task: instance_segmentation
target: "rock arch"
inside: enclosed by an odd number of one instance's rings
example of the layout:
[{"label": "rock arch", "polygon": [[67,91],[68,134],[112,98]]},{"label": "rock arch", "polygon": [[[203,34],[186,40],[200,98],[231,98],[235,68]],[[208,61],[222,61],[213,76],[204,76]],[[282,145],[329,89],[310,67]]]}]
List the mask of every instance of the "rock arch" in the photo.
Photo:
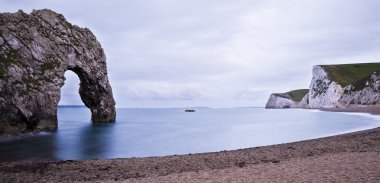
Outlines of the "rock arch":
[{"label": "rock arch", "polygon": [[93,122],[114,122],[116,116],[114,99],[107,75],[106,58],[104,52],[96,38],[89,29],[76,26],[67,22],[63,16],[45,8],[44,10],[34,10],[30,15],[20,11],[16,13],[0,13],[0,63],[0,134],[16,133],[33,130],[53,130],[57,128],[57,105],[60,98],[60,89],[64,83],[64,72],[70,70],[77,74],[80,80],[80,88],[79,93],[84,104],[91,110]]}]

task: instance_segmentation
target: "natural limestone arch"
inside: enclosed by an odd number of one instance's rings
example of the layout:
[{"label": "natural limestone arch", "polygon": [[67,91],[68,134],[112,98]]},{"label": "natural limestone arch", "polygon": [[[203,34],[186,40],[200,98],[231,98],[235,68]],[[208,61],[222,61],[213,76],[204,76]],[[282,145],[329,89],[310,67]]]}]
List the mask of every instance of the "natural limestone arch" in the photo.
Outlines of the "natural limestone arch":
[{"label": "natural limestone arch", "polygon": [[60,90],[64,83],[64,74],[68,69],[77,74],[80,80],[80,86],[79,93],[84,104],[91,110],[93,122],[115,122],[115,103],[107,75],[106,58],[104,52],[96,38],[89,29],[76,26],[67,22],[63,16],[45,8],[44,10],[34,10],[30,15],[20,11],[16,13],[0,13],[0,134],[15,133],[36,130],[53,130],[57,128],[57,106],[60,99]]}]

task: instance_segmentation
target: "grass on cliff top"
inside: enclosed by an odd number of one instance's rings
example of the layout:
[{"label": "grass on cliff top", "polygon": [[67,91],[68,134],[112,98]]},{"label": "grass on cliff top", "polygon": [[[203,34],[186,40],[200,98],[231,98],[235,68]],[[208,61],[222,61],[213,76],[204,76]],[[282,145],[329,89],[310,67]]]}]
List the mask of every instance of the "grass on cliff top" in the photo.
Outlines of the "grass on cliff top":
[{"label": "grass on cliff top", "polygon": [[321,68],[322,67],[327,71],[329,79],[337,82],[343,87],[348,86],[346,85],[352,84],[372,74],[373,72],[380,71],[380,63],[359,63],[357,64],[352,64],[330,65],[321,65]]},{"label": "grass on cliff top", "polygon": [[281,97],[290,99],[297,102],[301,101],[302,99],[309,91],[308,89],[300,89],[298,90],[294,90],[284,93],[275,93],[274,95],[280,96]]}]

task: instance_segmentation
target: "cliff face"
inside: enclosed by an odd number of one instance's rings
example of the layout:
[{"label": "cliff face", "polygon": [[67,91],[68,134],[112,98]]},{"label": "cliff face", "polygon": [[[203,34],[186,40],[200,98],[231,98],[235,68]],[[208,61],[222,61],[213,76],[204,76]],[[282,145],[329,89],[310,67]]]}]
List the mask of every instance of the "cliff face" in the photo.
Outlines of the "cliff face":
[{"label": "cliff face", "polygon": [[334,81],[331,81],[328,77],[328,75],[326,71],[320,66],[314,66],[313,68],[313,72],[312,76],[313,76],[310,86],[309,97],[309,107],[314,108],[325,108],[334,107],[339,105],[339,100],[341,96],[343,93],[343,89],[341,85]]},{"label": "cliff face", "polygon": [[266,104],[265,108],[295,108],[296,106],[296,102],[290,99],[279,96],[275,94],[271,94],[269,99],[267,103]]},{"label": "cliff face", "polygon": [[[373,105],[380,104],[380,72],[373,72],[368,76],[349,84],[343,87],[339,82],[331,79],[330,75],[332,75],[326,67],[320,66],[314,66],[313,71],[313,78],[310,85],[309,102],[309,108],[320,108],[343,107],[355,106],[368,105]],[[380,71],[380,67],[377,66],[379,70]]]},{"label": "cliff face", "polygon": [[64,74],[68,69],[74,72],[80,77],[80,88],[79,93],[83,102],[92,111],[92,122],[111,122],[115,120],[115,103],[107,76],[106,59],[104,52],[96,38],[89,29],[76,26],[67,22],[63,16],[52,11],[46,10],[34,10],[30,15],[20,11],[16,13],[0,13],[0,134],[22,132],[32,130],[53,130],[57,128],[57,105],[60,99],[60,89],[64,83]]},{"label": "cliff face", "polygon": [[281,96],[276,96],[276,94],[272,94],[267,103],[267,108],[284,108],[288,107],[293,108],[301,107],[304,108],[329,108],[342,107],[359,106],[376,105],[380,104],[380,63],[368,63],[364,64],[354,64],[332,65],[313,66],[313,77],[310,84],[309,91],[299,103],[286,97]]},{"label": "cliff face", "polygon": [[375,72],[368,77],[361,81],[348,86],[345,89],[342,96],[339,101],[343,105],[375,105],[380,104],[380,70],[379,72]]},{"label": "cliff face", "polygon": [[270,98],[266,104],[266,108],[303,108],[307,106],[308,102],[307,103],[308,98],[307,96],[308,90],[306,89],[300,89],[302,90],[297,90],[291,91],[284,93],[277,93],[271,94]]}]

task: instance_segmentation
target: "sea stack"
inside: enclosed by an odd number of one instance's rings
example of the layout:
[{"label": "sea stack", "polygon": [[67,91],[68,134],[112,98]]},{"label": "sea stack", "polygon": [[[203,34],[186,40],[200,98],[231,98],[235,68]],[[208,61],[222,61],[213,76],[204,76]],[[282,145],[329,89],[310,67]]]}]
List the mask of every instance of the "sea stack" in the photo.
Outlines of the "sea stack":
[{"label": "sea stack", "polygon": [[22,132],[38,130],[55,130],[57,126],[57,105],[60,99],[60,90],[64,83],[64,74],[68,69],[77,74],[80,80],[80,86],[79,93],[84,104],[91,110],[93,123],[115,121],[115,103],[107,74],[106,58],[103,49],[93,33],[88,28],[81,28],[66,21],[64,16],[47,9],[33,11],[30,15],[20,11],[14,13],[0,13],[0,134],[16,134]]}]

